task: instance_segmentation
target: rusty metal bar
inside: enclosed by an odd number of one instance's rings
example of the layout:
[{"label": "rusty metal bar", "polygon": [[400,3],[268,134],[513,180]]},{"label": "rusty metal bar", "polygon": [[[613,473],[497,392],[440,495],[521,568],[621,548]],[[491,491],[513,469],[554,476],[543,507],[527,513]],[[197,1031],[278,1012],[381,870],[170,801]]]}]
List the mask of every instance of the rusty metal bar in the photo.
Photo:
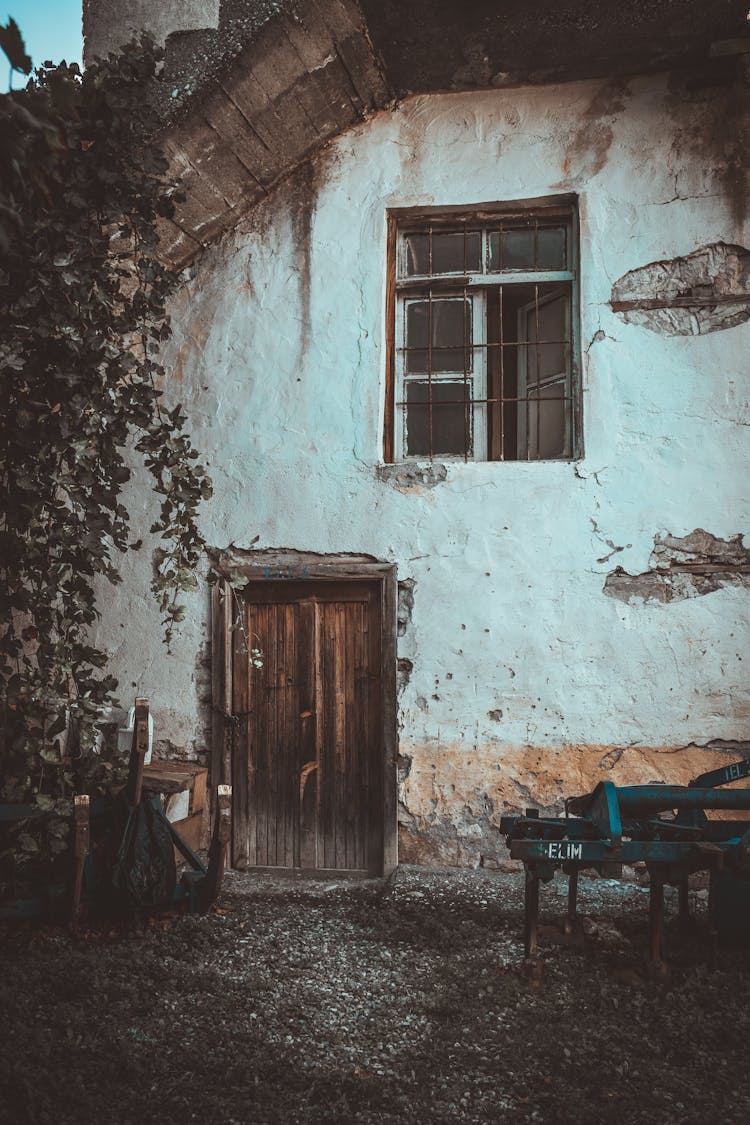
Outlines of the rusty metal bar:
[{"label": "rusty metal bar", "polygon": [[[464,287],[463,296],[463,374],[464,396],[464,460],[468,461],[470,427],[469,420],[469,408],[473,410],[475,401],[472,396],[470,405],[468,391],[467,348],[467,291]],[[464,233],[464,261],[466,256],[466,242]],[[473,309],[472,311],[472,337],[473,335]],[[476,429],[476,418],[474,420]]]}]

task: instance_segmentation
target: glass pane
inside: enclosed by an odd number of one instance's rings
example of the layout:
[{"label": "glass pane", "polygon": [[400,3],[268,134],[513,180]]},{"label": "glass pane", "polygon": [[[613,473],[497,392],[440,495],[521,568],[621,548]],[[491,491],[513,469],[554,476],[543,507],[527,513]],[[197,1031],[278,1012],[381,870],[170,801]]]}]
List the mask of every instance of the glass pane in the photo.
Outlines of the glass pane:
[{"label": "glass pane", "polygon": [[565,440],[566,420],[566,401],[563,397],[563,388],[560,384],[540,389],[538,398],[532,399],[528,404],[528,421],[529,455],[531,459],[546,459],[566,456]]},{"label": "glass pane", "polygon": [[406,320],[405,343],[407,349],[405,369],[408,373],[427,372],[429,356],[427,349],[430,315],[432,319],[432,352],[431,373],[464,372],[472,369],[472,301],[460,298],[436,298],[430,302],[422,299],[406,302]]},{"label": "glass pane", "polygon": [[466,264],[467,272],[482,272],[481,251],[481,231],[468,231],[466,234]]},{"label": "glass pane", "polygon": [[565,345],[561,343],[532,343],[525,348],[527,355],[527,381],[530,386],[539,379],[543,380],[547,378],[565,373],[566,369],[565,356]]},{"label": "glass pane", "polygon": [[408,275],[423,275],[429,273],[429,235],[425,233],[413,233],[405,236],[406,252],[406,271]]},{"label": "glass pane", "polygon": [[537,267],[541,270],[562,270],[566,268],[566,228],[539,228],[538,233],[537,256]]},{"label": "glass pane", "polygon": [[500,237],[498,231],[488,233],[488,270],[491,272],[496,272],[500,270]]},{"label": "glass pane", "polygon": [[501,237],[501,267],[502,271],[532,269],[534,265],[534,231],[529,229],[503,231]]},{"label": "glass pane", "polygon": [[489,271],[532,270],[561,270],[566,268],[566,228],[540,227],[537,232],[537,243],[536,262],[534,256],[534,229],[530,228],[489,233],[488,238],[489,261],[488,266]]},{"label": "glass pane", "polygon": [[453,272],[460,273],[464,272],[464,235],[463,231],[454,233],[439,233],[433,232],[432,240],[432,274]]},{"label": "glass pane", "polygon": [[[471,454],[470,396],[470,384],[440,381],[432,384],[432,440],[430,444],[430,429],[429,384],[422,382],[410,382],[406,384],[406,456],[442,456]],[[469,429],[469,447],[467,451],[467,421]]]}]

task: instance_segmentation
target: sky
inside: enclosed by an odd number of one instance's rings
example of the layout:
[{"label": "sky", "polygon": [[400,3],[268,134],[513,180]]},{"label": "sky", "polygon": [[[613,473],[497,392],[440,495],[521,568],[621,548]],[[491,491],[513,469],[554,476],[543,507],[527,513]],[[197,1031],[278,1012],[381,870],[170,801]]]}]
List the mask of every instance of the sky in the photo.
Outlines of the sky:
[{"label": "sky", "polygon": [[[48,60],[56,63],[64,59],[68,62],[81,62],[82,37],[81,32],[82,0],[5,0],[5,5],[0,1],[0,23],[6,23],[11,16],[19,26],[29,54],[35,67]],[[4,87],[8,76],[0,62],[0,87]],[[16,74],[14,82],[16,88],[25,86],[25,77]]]}]

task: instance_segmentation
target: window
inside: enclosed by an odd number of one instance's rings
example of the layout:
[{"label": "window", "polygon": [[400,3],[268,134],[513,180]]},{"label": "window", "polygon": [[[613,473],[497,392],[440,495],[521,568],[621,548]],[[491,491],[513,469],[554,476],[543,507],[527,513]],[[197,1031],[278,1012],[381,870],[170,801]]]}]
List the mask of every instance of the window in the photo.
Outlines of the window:
[{"label": "window", "polygon": [[577,228],[574,202],[560,199],[467,210],[392,212],[389,217],[389,351],[385,448],[387,461],[418,459],[505,460],[571,459],[580,453],[580,400],[577,349]]}]

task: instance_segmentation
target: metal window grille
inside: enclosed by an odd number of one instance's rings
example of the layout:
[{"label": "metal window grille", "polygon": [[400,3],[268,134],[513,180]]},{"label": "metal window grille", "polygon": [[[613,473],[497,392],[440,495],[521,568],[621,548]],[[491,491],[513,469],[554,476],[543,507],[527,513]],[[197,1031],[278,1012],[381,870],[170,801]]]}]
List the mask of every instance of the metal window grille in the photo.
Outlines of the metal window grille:
[{"label": "metal window grille", "polygon": [[574,207],[559,206],[480,216],[476,213],[403,219],[396,228],[393,411],[393,459],[530,460],[568,459],[578,455],[579,373],[577,338],[577,245]]}]

